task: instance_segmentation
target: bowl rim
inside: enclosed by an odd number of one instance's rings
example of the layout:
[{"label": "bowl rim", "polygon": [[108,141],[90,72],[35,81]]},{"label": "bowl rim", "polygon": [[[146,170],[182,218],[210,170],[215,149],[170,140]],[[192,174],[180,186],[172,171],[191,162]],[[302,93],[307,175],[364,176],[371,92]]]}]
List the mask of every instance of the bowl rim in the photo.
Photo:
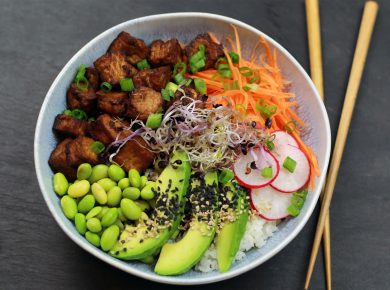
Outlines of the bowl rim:
[{"label": "bowl rim", "polygon": [[[34,140],[34,157],[35,169],[40,189],[47,205],[52,215],[60,227],[71,240],[86,251],[112,266],[139,277],[152,281],[166,284],[185,285],[198,285],[212,283],[229,279],[244,273],[260,265],[268,260],[279,252],[294,239],[306,224],[312,213],[317,203],[325,178],[329,162],[331,142],[331,136],[329,120],[325,107],[319,94],[314,84],[304,69],[292,55],[287,50],[271,37],[259,30],[239,20],[217,14],[200,12],[178,12],[174,13],[168,13],[151,15],[132,19],[121,23],[110,28],[101,33],[83,46],[64,66],[51,85],[45,97],[40,110],[36,125]],[[45,188],[43,180],[43,175],[38,162],[41,158],[38,148],[39,142],[38,138],[41,134],[42,123],[44,122],[44,111],[46,111],[50,97],[62,76],[66,73],[73,62],[85,51],[93,47],[98,40],[110,34],[114,31],[126,27],[127,25],[149,20],[164,19],[168,19],[173,17],[177,18],[196,17],[217,20],[230,23],[263,37],[276,48],[286,57],[290,60],[303,76],[313,91],[316,98],[320,106],[320,110],[322,118],[325,122],[325,132],[326,146],[324,169],[319,178],[316,188],[312,191],[313,197],[313,201],[307,209],[301,221],[287,237],[274,248],[263,256],[239,268],[231,270],[225,273],[218,273],[218,275],[194,279],[188,279],[181,276],[164,276],[152,275],[139,269],[126,266],[97,248],[76,238],[67,226],[60,218],[49,198],[49,194]]]}]

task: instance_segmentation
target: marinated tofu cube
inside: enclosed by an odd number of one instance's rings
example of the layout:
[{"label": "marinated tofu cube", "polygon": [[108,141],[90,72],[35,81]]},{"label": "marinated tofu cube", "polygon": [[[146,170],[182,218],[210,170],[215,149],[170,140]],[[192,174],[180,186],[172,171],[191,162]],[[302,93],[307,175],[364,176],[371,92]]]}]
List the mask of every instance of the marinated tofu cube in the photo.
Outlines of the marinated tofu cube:
[{"label": "marinated tofu cube", "polygon": [[113,92],[113,91],[106,93],[102,91],[99,91],[96,93],[98,97],[98,109],[99,109],[104,112],[108,113],[115,116],[122,116],[126,111],[126,103],[128,99],[128,94],[125,92]]},{"label": "marinated tofu cube", "polygon": [[67,160],[67,156],[66,149],[69,143],[70,143],[74,140],[71,138],[66,138],[57,144],[56,148],[53,150],[51,154],[48,162],[50,166],[55,173],[57,172],[61,172],[62,173],[66,176],[69,181],[73,181],[76,177],[76,169],[68,165]]},{"label": "marinated tofu cube", "polygon": [[143,40],[133,37],[129,33],[125,32],[121,32],[117,37],[111,44],[107,52],[119,52],[124,54],[127,56],[126,58],[130,63],[134,65],[140,61],[147,58],[149,53],[149,49]]},{"label": "marinated tofu cube", "polygon": [[128,130],[129,123],[126,121],[119,118],[114,118],[107,114],[103,114],[98,117],[95,122],[91,123],[89,132],[92,137],[96,140],[98,140],[107,146],[118,138],[118,140],[122,139],[126,137],[132,132]]},{"label": "marinated tofu cube", "polygon": [[164,66],[162,67],[150,69],[145,69],[138,72],[133,78],[133,80],[135,87],[140,87],[142,86],[151,88],[157,91],[161,91],[161,89],[165,88],[167,84],[170,80],[172,76],[172,72],[170,67],[168,66]]},{"label": "marinated tofu cube", "polygon": [[92,86],[88,86],[88,89],[84,91],[79,89],[75,83],[72,83],[69,89],[68,89],[66,97],[67,97],[67,106],[71,109],[81,109],[88,113],[92,112],[96,110],[96,107],[97,97],[94,90]]},{"label": "marinated tofu cube", "polygon": [[85,73],[87,80],[88,78],[89,84],[96,92],[99,88],[99,85],[100,81],[99,76],[97,70],[93,67],[89,67],[87,68],[86,69],[86,75]]},{"label": "marinated tofu cube", "polygon": [[166,65],[173,66],[182,60],[182,49],[178,40],[176,39],[171,39],[165,42],[161,40],[154,40],[150,46],[149,62],[155,66],[159,66]]},{"label": "marinated tofu cube", "polygon": [[163,100],[160,93],[150,88],[146,87],[140,87],[133,90],[130,96],[128,103],[126,116],[127,116],[133,119],[138,119],[145,122],[149,115],[155,113],[161,109],[163,104]]},{"label": "marinated tofu cube", "polygon": [[91,165],[95,165],[99,163],[99,159],[97,154],[92,150],[91,145],[96,141],[91,138],[83,136],[80,136],[68,144],[66,148],[67,158],[67,163],[69,166],[76,167],[82,163],[90,163]]},{"label": "marinated tofu cube", "polygon": [[56,116],[53,127],[54,131],[65,136],[76,137],[83,135],[84,135],[88,132],[88,128],[89,124],[87,121],[78,119],[66,114],[60,114]]}]

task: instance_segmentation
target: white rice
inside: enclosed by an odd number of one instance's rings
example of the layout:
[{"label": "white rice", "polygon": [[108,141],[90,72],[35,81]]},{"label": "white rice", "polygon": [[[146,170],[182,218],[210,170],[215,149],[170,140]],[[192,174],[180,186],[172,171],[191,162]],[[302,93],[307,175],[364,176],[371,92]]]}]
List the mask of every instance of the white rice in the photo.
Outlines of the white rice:
[{"label": "white rice", "polygon": [[[245,233],[240,245],[240,247],[235,258],[235,261],[241,260],[247,255],[244,253],[255,247],[260,248],[265,244],[267,239],[272,236],[277,229],[277,221],[266,221],[259,217],[255,215],[251,215],[247,225]],[[216,251],[215,244],[215,239],[212,245],[211,245],[202,258],[195,267],[195,270],[202,272],[207,272],[219,269],[218,268]]]}]

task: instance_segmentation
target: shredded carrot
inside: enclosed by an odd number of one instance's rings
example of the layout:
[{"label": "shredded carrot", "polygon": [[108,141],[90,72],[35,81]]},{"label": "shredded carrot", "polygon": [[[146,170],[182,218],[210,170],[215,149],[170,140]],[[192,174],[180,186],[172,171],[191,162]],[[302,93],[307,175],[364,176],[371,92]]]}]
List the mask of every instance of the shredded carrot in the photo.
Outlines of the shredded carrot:
[{"label": "shredded carrot", "polygon": [[[257,108],[257,104],[261,102],[267,105],[276,106],[277,110],[272,117],[273,121],[269,132],[276,130],[286,130],[286,123],[295,122],[298,127],[292,134],[296,139],[300,148],[308,158],[310,165],[310,177],[308,185],[311,189],[314,188],[316,178],[320,173],[317,159],[312,149],[303,142],[299,134],[299,130],[304,129],[305,125],[304,121],[300,118],[294,110],[299,104],[294,100],[295,94],[287,91],[289,83],[283,76],[278,66],[276,51],[272,51],[269,45],[262,36],[253,49],[250,60],[242,59],[241,51],[242,47],[240,41],[238,32],[235,26],[233,26],[235,42],[231,36],[226,37],[232,51],[240,55],[238,64],[233,64],[227,49],[224,49],[224,53],[231,71],[232,76],[231,79],[224,79],[218,76],[218,71],[214,69],[210,69],[199,72],[189,77],[195,77],[203,79],[207,86],[207,94],[219,102],[222,106],[228,106],[230,102],[236,109],[244,114],[246,118],[259,124],[264,123],[265,119],[260,113]],[[245,90],[244,87],[251,83],[251,78],[255,75],[259,75],[259,81],[255,90]],[[246,66],[254,73],[250,76],[244,76],[238,68]],[[220,43],[215,35],[209,32],[209,35],[213,42]],[[258,55],[257,51],[260,45],[262,45],[265,53]],[[227,86],[234,84],[236,85],[227,90]]]}]

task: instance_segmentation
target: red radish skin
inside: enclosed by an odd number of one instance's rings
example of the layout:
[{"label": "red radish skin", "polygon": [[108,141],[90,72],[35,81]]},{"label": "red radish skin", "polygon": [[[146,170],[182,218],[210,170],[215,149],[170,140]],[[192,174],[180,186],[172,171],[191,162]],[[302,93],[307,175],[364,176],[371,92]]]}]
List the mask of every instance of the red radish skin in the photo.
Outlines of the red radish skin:
[{"label": "red radish skin", "polygon": [[[311,171],[308,159],[304,152],[297,147],[291,145],[287,145],[279,154],[275,156],[278,160],[280,164],[280,171],[277,177],[270,185],[277,190],[281,192],[288,193],[294,192],[298,190],[308,183],[310,176]],[[288,155],[297,162],[297,166],[293,174],[283,167],[283,162]]]},{"label": "red radish skin", "polygon": [[[259,189],[252,189],[250,193],[250,202],[251,206],[257,213],[260,217],[268,221],[273,221],[283,219],[289,217],[288,208],[292,202],[290,200],[292,195],[280,192],[276,190],[270,186]],[[256,200],[258,204],[260,198],[263,197],[265,202],[271,202],[271,209],[267,212],[263,212],[256,204]]]},{"label": "red radish skin", "polygon": [[[244,163],[248,165],[248,161],[254,161],[249,153],[241,157],[237,160],[233,166],[233,170],[235,175],[235,177],[239,184],[249,189],[254,188],[261,188],[266,186],[273,182],[278,175],[280,171],[280,166],[278,161],[276,157],[272,153],[265,149],[264,148],[265,153],[275,162],[270,166],[272,166],[274,175],[272,178],[266,178],[261,176],[261,170],[256,169],[251,171],[251,173],[247,176],[244,171],[245,170],[240,162],[244,159],[245,160],[249,160]],[[249,182],[251,178],[254,179],[254,182]],[[252,177],[256,174],[256,178]]]}]

